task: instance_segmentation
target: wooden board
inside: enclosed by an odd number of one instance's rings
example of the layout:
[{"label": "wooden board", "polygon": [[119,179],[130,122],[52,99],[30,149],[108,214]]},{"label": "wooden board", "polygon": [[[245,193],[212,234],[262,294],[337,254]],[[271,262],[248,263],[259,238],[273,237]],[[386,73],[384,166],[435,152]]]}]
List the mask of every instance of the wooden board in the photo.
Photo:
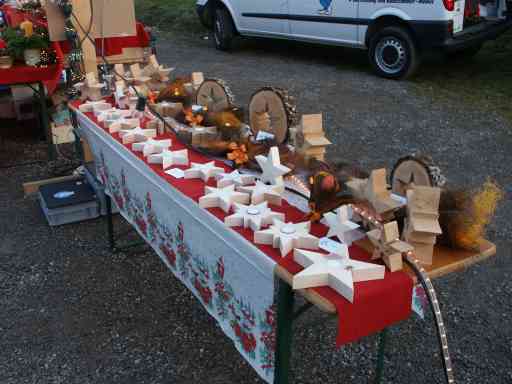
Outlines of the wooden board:
[{"label": "wooden board", "polygon": [[[496,254],[496,245],[484,239],[479,251],[474,252],[461,250],[455,250],[441,246],[436,246],[434,252],[434,263],[430,266],[424,266],[430,278],[434,279],[452,273],[463,270]],[[329,301],[311,289],[304,289],[295,291],[311,303],[324,312],[332,314],[337,312],[336,307]],[[292,285],[293,275],[288,272],[285,268],[277,265],[274,274],[290,285]],[[365,239],[355,243],[359,246],[371,253],[373,252],[373,247],[369,240]],[[404,270],[417,282],[416,276],[408,266],[404,264],[405,266]]]},{"label": "wooden board", "polygon": [[[145,54],[145,48],[139,47],[130,47],[126,48],[123,48],[123,53],[118,55],[106,56],[108,63],[113,65],[118,64],[123,64],[142,63],[144,62]],[[104,62],[102,57],[97,57],[98,64],[103,64]]]},{"label": "wooden board", "polygon": [[95,45],[92,41],[85,37],[85,31],[79,26],[81,25],[87,30],[91,16],[91,10],[89,1],[77,0],[73,0],[72,2],[74,14],[81,24],[79,25],[76,19],[72,17],[73,24],[82,43],[82,48],[84,73],[93,73],[98,76],[96,53]]}]

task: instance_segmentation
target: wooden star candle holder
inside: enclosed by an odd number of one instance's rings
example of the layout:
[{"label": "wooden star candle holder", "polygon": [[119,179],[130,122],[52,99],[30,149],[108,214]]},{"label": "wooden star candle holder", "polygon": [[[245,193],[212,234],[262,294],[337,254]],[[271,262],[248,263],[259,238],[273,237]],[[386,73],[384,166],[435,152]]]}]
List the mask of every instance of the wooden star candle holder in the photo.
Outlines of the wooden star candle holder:
[{"label": "wooden star candle holder", "polygon": [[268,206],[267,201],[257,205],[247,205],[236,203],[234,203],[235,214],[226,217],[224,222],[229,227],[240,227],[249,228],[255,231],[259,231],[262,226],[267,226],[273,223],[274,218],[284,222],[286,216],[282,213],[273,212]]},{"label": "wooden star candle holder", "polygon": [[199,206],[203,208],[211,208],[218,207],[222,209],[226,213],[230,211],[232,204],[237,203],[247,204],[250,198],[248,194],[241,192],[236,191],[234,185],[227,186],[229,187],[221,188],[205,187],[205,195],[199,199]]},{"label": "wooden star candle holder", "polygon": [[296,223],[287,223],[278,219],[274,219],[273,223],[270,228],[255,232],[254,237],[254,242],[257,244],[266,244],[271,245],[275,248],[279,248],[281,256],[284,257],[295,248],[299,248],[315,250],[318,249],[319,242],[318,238],[310,234],[310,222]]},{"label": "wooden star candle holder", "polygon": [[354,302],[354,283],[359,282],[383,279],[385,275],[385,267],[380,265],[353,260],[349,258],[349,251],[346,245],[340,244],[336,253],[332,253],[327,255],[300,249],[294,249],[294,260],[305,268],[302,272],[294,275],[292,285],[294,289],[301,289],[325,286],[329,286],[351,302]]}]

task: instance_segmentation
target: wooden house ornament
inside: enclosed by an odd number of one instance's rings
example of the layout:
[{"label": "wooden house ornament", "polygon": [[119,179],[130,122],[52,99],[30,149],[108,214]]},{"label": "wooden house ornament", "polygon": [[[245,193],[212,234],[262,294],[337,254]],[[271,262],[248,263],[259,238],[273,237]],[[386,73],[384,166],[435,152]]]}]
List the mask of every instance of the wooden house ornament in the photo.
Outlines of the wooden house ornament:
[{"label": "wooden house ornament", "polygon": [[408,202],[406,223],[403,236],[405,240],[415,247],[415,257],[423,264],[428,265],[432,265],[434,247],[437,241],[437,236],[443,233],[439,223],[439,210],[440,196],[441,192],[439,188],[419,186],[415,186],[407,191]]},{"label": "wooden house ornament", "polygon": [[325,133],[323,127],[322,114],[312,114],[310,115],[303,115],[302,118],[301,123],[295,135],[295,140],[297,147],[297,151],[304,156],[305,160],[308,161],[313,158],[314,158],[320,161],[324,161],[327,146],[333,144],[325,137]]},{"label": "wooden house ornament", "polygon": [[382,258],[388,268],[391,272],[400,271],[403,267],[402,256],[415,248],[414,247],[398,238],[400,237],[397,221],[394,221],[383,225],[382,229],[376,229],[368,232],[367,235],[374,247],[374,251],[371,259],[377,259]]}]

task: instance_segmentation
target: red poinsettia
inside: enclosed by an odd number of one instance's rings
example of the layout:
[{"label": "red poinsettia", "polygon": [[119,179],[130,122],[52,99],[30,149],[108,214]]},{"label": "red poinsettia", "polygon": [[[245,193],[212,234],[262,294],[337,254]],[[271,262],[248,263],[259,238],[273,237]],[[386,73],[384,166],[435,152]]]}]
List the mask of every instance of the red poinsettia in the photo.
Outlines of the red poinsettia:
[{"label": "red poinsettia", "polygon": [[250,353],[254,351],[256,347],[256,340],[253,334],[249,333],[242,332],[241,339],[242,345],[245,352]]},{"label": "red poinsettia", "polygon": [[5,41],[2,39],[0,39],[0,50],[5,50],[7,49],[7,45]]}]

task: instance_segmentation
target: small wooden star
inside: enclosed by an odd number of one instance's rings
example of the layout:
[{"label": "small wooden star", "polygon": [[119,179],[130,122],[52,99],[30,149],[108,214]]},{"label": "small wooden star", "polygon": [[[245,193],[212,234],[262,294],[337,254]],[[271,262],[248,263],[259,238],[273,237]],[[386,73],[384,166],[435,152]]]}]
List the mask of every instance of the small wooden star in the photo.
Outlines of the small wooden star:
[{"label": "small wooden star", "polygon": [[269,152],[267,157],[260,155],[256,156],[255,158],[261,168],[263,173],[260,177],[263,182],[267,182],[274,185],[278,185],[284,187],[284,183],[283,176],[292,170],[282,165],[281,166],[279,151],[278,147],[272,147]]},{"label": "small wooden star", "polygon": [[266,226],[272,224],[274,219],[284,221],[286,216],[282,213],[273,212],[268,206],[268,202],[264,202],[257,205],[245,205],[237,203],[234,203],[234,209],[236,213],[225,218],[225,224],[229,227],[239,227],[250,228],[254,231],[259,231],[262,226]]},{"label": "small wooden star", "polygon": [[121,119],[114,121],[109,122],[108,120],[104,123],[108,129],[110,133],[114,133],[119,132],[122,130],[128,130],[133,129],[137,127],[140,127],[140,119],[136,118],[121,118]]},{"label": "small wooden star", "polygon": [[188,150],[184,149],[177,151],[173,151],[165,150],[158,154],[153,154],[148,157],[148,162],[152,164],[162,164],[163,169],[165,170],[169,168],[174,165],[188,165],[189,160],[188,157]]},{"label": "small wooden star", "polygon": [[185,170],[185,179],[201,178],[204,182],[208,181],[210,177],[213,177],[219,174],[224,172],[223,168],[215,166],[215,162],[214,161],[202,164],[200,163],[192,163],[192,168]]},{"label": "small wooden star", "polygon": [[272,185],[268,185],[263,183],[259,181],[256,181],[256,185],[252,186],[239,186],[237,190],[251,194],[251,204],[259,204],[265,201],[269,202],[271,204],[280,206],[282,202],[282,194],[283,190],[281,186]]},{"label": "small wooden star", "polygon": [[224,188],[205,187],[205,195],[199,199],[199,206],[203,208],[207,208],[220,207],[225,213],[229,212],[231,207],[233,203],[243,203],[245,204],[249,202],[249,195],[241,192],[235,191],[235,185],[231,185]]},{"label": "small wooden star", "polygon": [[241,174],[238,170],[236,170],[230,173],[222,173],[216,176],[217,180],[217,187],[221,188],[229,185],[244,186],[255,183],[255,177],[250,175],[245,175]]},{"label": "small wooden star", "polygon": [[145,141],[140,142],[132,144],[132,150],[136,151],[143,152],[143,156],[146,157],[150,155],[160,153],[172,146],[172,141],[169,139],[159,140],[155,140],[150,138]]},{"label": "small wooden star", "polygon": [[136,128],[127,130],[123,130],[119,131],[119,134],[122,139],[122,144],[128,144],[145,141],[150,138],[154,138],[158,135],[155,129],[143,129],[138,127]]},{"label": "small wooden star", "polygon": [[305,268],[304,270],[293,277],[293,289],[300,289],[324,286],[329,286],[352,303],[354,300],[354,283],[364,281],[383,279],[385,275],[385,266],[353,260],[349,258],[348,246],[341,244],[336,253],[332,253],[328,255],[299,249],[294,249],[294,260]]},{"label": "small wooden star", "polygon": [[295,248],[318,249],[319,239],[309,233],[311,222],[296,223],[298,224],[288,223],[274,218],[273,224],[270,228],[255,232],[254,241],[257,244],[270,244],[275,248],[279,248],[282,257],[286,256],[291,251]]},{"label": "small wooden star", "polygon": [[350,232],[358,228],[359,225],[349,220],[349,213],[348,206],[346,205],[337,209],[336,214],[329,212],[324,214],[324,217],[328,227],[329,227],[329,231],[326,237],[331,237],[336,236],[342,242],[349,245],[350,241],[349,237],[346,235]]}]

